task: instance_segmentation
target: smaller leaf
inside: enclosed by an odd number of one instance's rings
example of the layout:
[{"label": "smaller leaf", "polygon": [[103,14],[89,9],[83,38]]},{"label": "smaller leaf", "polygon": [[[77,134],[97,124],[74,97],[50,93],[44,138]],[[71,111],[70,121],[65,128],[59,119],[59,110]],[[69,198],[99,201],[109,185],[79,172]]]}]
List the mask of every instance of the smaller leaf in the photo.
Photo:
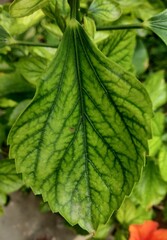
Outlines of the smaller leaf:
[{"label": "smaller leaf", "polygon": [[88,17],[84,16],[84,28],[87,33],[90,37],[94,38],[96,31],[96,26],[94,20]]},{"label": "smaller leaf", "polygon": [[148,141],[149,145],[149,156],[155,156],[157,154],[161,147],[162,143],[162,135],[164,130],[164,126],[165,116],[164,114],[160,112],[156,112],[153,119],[152,120],[152,132],[153,138]]},{"label": "smaller leaf", "polygon": [[110,230],[111,232],[112,224],[112,220],[110,220],[105,224],[100,224],[98,228],[93,237],[93,239],[98,239],[96,240],[102,239],[100,240],[107,239],[107,235],[108,237]]},{"label": "smaller leaf", "polygon": [[164,10],[165,6],[162,4],[161,4],[159,0],[153,0],[152,2],[149,0],[140,0],[138,1],[134,1],[132,2],[136,2],[139,4],[137,5],[136,3],[136,7],[132,8],[131,6],[131,12],[133,8],[133,11],[134,15],[139,19],[145,20],[152,17],[153,16]]},{"label": "smaller leaf", "polygon": [[102,40],[97,43],[98,47],[104,54],[106,56],[115,62],[121,65],[124,69],[128,70],[132,69],[132,60],[134,52],[135,44],[135,39],[136,35],[134,31],[124,30],[115,30],[111,32],[109,36]]},{"label": "smaller leaf", "polygon": [[158,71],[149,75],[144,84],[149,94],[152,101],[154,110],[155,110],[163,105],[167,102],[167,87],[165,82],[164,71]]},{"label": "smaller leaf", "polygon": [[149,59],[147,50],[142,40],[141,39],[137,39],[136,49],[135,50],[133,58],[133,64],[135,68],[136,74],[137,75],[139,75],[145,72],[146,68],[147,69],[149,65]]},{"label": "smaller leaf", "polygon": [[167,181],[167,146],[165,145],[161,148],[159,156],[159,166],[161,175],[164,181]]},{"label": "smaller leaf", "polygon": [[30,99],[26,99],[26,100],[20,102],[14,109],[11,114],[9,118],[9,124],[10,126],[14,124],[14,123],[18,117],[28,105],[30,103]]},{"label": "smaller leaf", "polygon": [[7,195],[3,192],[0,190],[0,206],[3,205],[5,205],[7,201]]},{"label": "smaller leaf", "polygon": [[167,9],[162,12],[152,17],[144,22],[144,26],[149,28],[150,29],[162,39],[167,46]]},{"label": "smaller leaf", "polygon": [[105,0],[94,0],[91,4],[89,8],[89,15],[90,15],[97,21],[102,21],[100,20],[107,22],[111,22],[117,20],[121,15],[121,10],[119,6],[115,1]]},{"label": "smaller leaf", "polygon": [[13,107],[16,106],[17,103],[14,101],[10,99],[6,98],[1,98],[0,101],[0,107],[5,108],[9,107]]},{"label": "smaller leaf", "polygon": [[8,33],[12,36],[21,34],[29,29],[34,25],[35,25],[40,22],[42,18],[44,18],[45,15],[44,14],[41,10],[39,10],[35,12],[29,16],[27,16],[20,18],[12,18],[9,13],[4,7],[1,11],[0,16],[0,25],[3,26]]},{"label": "smaller leaf", "polygon": [[23,184],[22,179],[21,181],[20,175],[19,175],[16,173],[15,164],[14,160],[10,159],[0,160],[0,192],[3,194],[8,194],[19,189]]},{"label": "smaller leaf", "polygon": [[61,30],[58,26],[59,25],[56,25],[52,23],[50,23],[46,21],[42,21],[42,22],[41,24],[44,29],[46,29],[46,31],[52,34],[54,34],[58,41],[59,42],[62,38],[63,34]]},{"label": "smaller leaf", "polygon": [[155,165],[154,161],[150,160],[148,160],[143,172],[142,176],[138,184],[136,184],[136,185],[131,196],[135,199],[134,200],[143,206],[143,208],[149,209],[152,206],[157,204],[165,197],[166,193],[167,186],[166,184],[161,177],[158,167]]},{"label": "smaller leaf", "polygon": [[47,66],[49,61],[47,59],[40,57],[36,56],[32,57],[32,56],[30,57],[26,57],[21,59],[17,64],[17,66],[19,70],[21,75],[30,83],[36,86],[38,80],[40,79],[41,75],[44,71]]},{"label": "smaller leaf", "polygon": [[30,15],[41,8],[44,7],[47,2],[47,0],[14,0],[14,1],[10,6],[10,12],[11,16],[16,18],[21,17],[27,16]]},{"label": "smaller leaf", "polygon": [[122,224],[129,224],[127,225],[134,223],[141,223],[145,220],[151,219],[152,215],[152,211],[148,211],[141,206],[140,205],[136,206],[134,202],[132,201],[130,197],[126,197],[124,201],[120,208],[117,212],[117,216],[116,214],[118,221]]},{"label": "smaller leaf", "polygon": [[13,72],[15,73],[3,74],[3,72],[0,76],[0,97],[6,96],[6,95],[14,93],[30,92],[34,92],[34,88],[22,78],[22,76],[17,72]]},{"label": "smaller leaf", "polygon": [[66,19],[70,11],[70,8],[67,2],[67,0],[51,0],[49,1],[48,1],[47,5],[42,9],[45,14],[45,15],[54,20],[55,20],[55,13],[59,12],[58,14],[64,18]]},{"label": "smaller leaf", "polygon": [[0,27],[0,48],[2,48],[8,45],[9,39],[11,38],[8,32],[1,26]]}]

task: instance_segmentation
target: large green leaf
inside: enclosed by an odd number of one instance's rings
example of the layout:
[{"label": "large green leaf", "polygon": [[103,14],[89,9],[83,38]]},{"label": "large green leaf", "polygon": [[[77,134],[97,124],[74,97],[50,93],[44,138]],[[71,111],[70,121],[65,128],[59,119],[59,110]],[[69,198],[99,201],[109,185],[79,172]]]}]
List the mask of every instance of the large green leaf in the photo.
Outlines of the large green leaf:
[{"label": "large green leaf", "polygon": [[14,0],[10,7],[10,13],[12,17],[24,17],[29,15],[33,13],[39,9],[46,5],[47,1],[48,0]]},{"label": "large green leaf", "polygon": [[124,67],[124,68],[128,70],[132,68],[132,60],[134,52],[135,44],[135,39],[136,35],[134,31],[122,30],[114,30],[116,31],[112,31],[110,35],[102,41],[98,42],[98,46],[101,51],[108,57],[112,60]]},{"label": "large green leaf", "polygon": [[15,158],[18,172],[22,172],[26,184],[32,188],[36,194],[42,194],[45,201],[48,201],[51,208],[54,212],[59,212],[72,224],[78,224],[89,232],[97,228],[99,224],[106,223],[112,212],[119,207],[125,195],[130,193],[135,181],[138,181],[143,164],[145,152],[147,151],[147,139],[150,135],[150,118],[152,113],[150,100],[147,93],[139,81],[132,75],[126,72],[118,65],[106,58],[96,47],[76,20],[71,20],[55,57],[39,83],[34,99],[17,121],[10,132],[8,140],[10,147],[10,157]]}]

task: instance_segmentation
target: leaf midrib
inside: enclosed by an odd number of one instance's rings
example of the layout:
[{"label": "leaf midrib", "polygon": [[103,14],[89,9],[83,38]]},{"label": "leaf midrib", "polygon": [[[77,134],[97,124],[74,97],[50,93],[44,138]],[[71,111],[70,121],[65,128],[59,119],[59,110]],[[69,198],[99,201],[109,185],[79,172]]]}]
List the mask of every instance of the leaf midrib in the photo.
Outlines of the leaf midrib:
[{"label": "leaf midrib", "polygon": [[[83,95],[83,89],[82,78],[80,74],[80,65],[78,47],[77,37],[77,33],[78,25],[77,27],[73,29],[74,50],[75,58],[76,74],[76,78],[78,82],[78,88],[80,100],[80,109],[81,119],[81,123],[83,130],[83,135],[82,133],[83,139],[84,157],[85,162],[84,167],[85,165],[85,178],[87,185],[87,193],[89,200],[91,206],[92,204],[91,194],[90,187],[89,176],[88,157],[88,150],[87,135],[86,122],[85,115],[85,111],[86,107]],[[90,208],[91,210],[91,207]]]}]

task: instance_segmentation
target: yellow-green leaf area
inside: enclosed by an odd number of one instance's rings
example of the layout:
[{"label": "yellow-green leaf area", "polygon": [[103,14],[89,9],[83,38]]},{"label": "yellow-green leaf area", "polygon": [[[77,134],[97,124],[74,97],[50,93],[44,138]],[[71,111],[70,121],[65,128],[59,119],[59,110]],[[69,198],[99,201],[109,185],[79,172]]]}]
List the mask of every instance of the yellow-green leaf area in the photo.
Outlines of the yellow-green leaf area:
[{"label": "yellow-green leaf area", "polygon": [[46,0],[14,0],[10,7],[10,13],[12,17],[24,17],[29,15],[33,13],[39,9],[40,9],[45,6],[48,1]]},{"label": "yellow-green leaf area", "polygon": [[152,113],[150,100],[146,91],[140,82],[132,75],[123,70],[120,66],[106,58],[97,48],[76,20],[71,20],[66,30],[62,41],[52,62],[38,82],[37,90],[33,100],[17,121],[10,132],[8,140],[10,146],[10,157],[15,158],[17,171],[22,173],[26,184],[32,188],[36,194],[42,194],[44,200],[48,202],[53,212],[59,212],[72,225],[78,224],[83,228],[90,232],[97,229],[100,224],[106,223],[112,212],[118,208],[125,196],[130,193],[135,181],[138,181],[147,148],[147,139],[150,135],[150,120]]},{"label": "yellow-green leaf area", "polygon": [[88,13],[98,22],[102,21],[107,22],[111,22],[117,20],[121,15],[121,9],[118,3],[115,2],[117,1],[105,0],[106,1],[99,0],[96,0],[92,1],[91,5],[90,5]]},{"label": "yellow-green leaf area", "polygon": [[113,30],[108,37],[98,42],[97,43],[99,49],[109,58],[123,67],[124,69],[133,71],[132,70],[132,60],[134,53],[135,46],[136,40],[135,42],[136,35],[134,31],[126,30]]}]

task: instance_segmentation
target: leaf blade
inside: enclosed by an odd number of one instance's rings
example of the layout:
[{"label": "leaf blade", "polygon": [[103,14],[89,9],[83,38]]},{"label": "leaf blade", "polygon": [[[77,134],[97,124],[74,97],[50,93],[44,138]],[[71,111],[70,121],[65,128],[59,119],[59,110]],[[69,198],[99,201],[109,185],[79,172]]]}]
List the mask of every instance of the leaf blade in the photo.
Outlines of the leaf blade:
[{"label": "leaf blade", "polygon": [[41,8],[46,5],[47,1],[48,0],[41,0],[43,1],[39,0],[15,0],[10,6],[10,12],[11,16],[16,18],[23,17],[30,15]]},{"label": "leaf blade", "polygon": [[161,38],[163,42],[167,45],[167,9],[154,16],[144,22],[144,26],[148,27],[151,30]]},{"label": "leaf blade", "polygon": [[98,47],[105,55],[106,56],[115,62],[119,64],[123,67],[128,70],[132,69],[132,58],[134,53],[135,43],[135,39],[136,35],[134,31],[124,30],[114,30],[116,31],[112,31],[110,35],[108,37],[97,43],[98,45]]},{"label": "leaf blade", "polygon": [[[150,133],[149,120],[152,113],[150,100],[145,90],[137,80],[113,62],[108,60],[95,46],[79,24],[75,20],[71,20],[55,58],[47,70],[38,86],[34,99],[11,130],[8,140],[10,146],[10,156],[16,159],[17,171],[23,173],[23,177],[28,185],[32,187],[35,193],[42,193],[44,200],[49,202],[51,209],[55,212],[59,211],[72,225],[77,224],[90,232],[97,228],[100,223],[106,223],[112,212],[119,207],[125,195],[129,194],[133,185],[139,178],[144,159],[144,154],[147,150],[147,138]],[[142,137],[134,135],[139,131]],[[126,133],[122,138],[122,132]]]},{"label": "leaf blade", "polygon": [[93,1],[90,6],[88,11],[90,15],[94,17],[97,22],[100,21],[111,22],[117,20],[121,15],[121,10],[119,4],[114,1],[110,1],[106,0],[105,1],[99,0],[95,0],[97,1]]}]

